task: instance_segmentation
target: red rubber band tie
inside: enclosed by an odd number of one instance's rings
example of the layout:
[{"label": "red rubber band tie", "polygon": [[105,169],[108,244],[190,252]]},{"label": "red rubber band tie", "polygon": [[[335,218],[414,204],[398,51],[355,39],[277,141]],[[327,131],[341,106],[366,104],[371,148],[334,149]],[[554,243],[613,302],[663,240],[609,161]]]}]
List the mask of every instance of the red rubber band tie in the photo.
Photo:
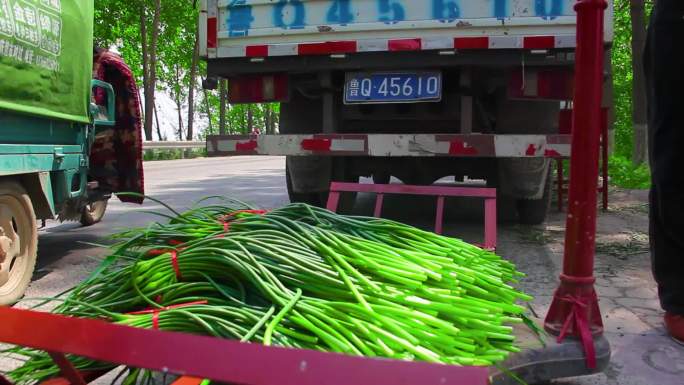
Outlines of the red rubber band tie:
[{"label": "red rubber band tie", "polygon": [[159,330],[159,311],[154,311],[152,314],[152,325],[154,330]]},{"label": "red rubber band tie", "polygon": [[[147,252],[148,257],[149,256],[158,256],[166,253],[169,252],[168,249],[152,249]],[[168,244],[172,246],[180,246],[186,243],[178,240],[172,239],[168,241]],[[179,248],[180,251],[183,248]]]},{"label": "red rubber band tie", "polygon": [[152,257],[161,255],[169,251],[165,250],[166,249],[152,249],[147,252],[147,255]]},{"label": "red rubber band tie", "polygon": [[170,251],[171,259],[171,263],[175,273],[177,280],[180,281],[182,280],[182,276],[179,265],[178,259],[178,255],[176,250],[172,250]]},{"label": "red rubber band tie", "polygon": [[195,305],[207,304],[208,303],[207,299],[179,304],[172,305],[160,308],[137,311],[126,313],[132,315],[137,315],[152,314],[152,324],[154,330],[159,330],[159,314],[163,311]]},{"label": "red rubber band tie", "polygon": [[267,214],[268,212],[268,210],[258,209],[246,209],[244,210],[237,210],[231,213],[230,216],[234,216],[241,213],[247,213],[251,214],[260,215]]}]

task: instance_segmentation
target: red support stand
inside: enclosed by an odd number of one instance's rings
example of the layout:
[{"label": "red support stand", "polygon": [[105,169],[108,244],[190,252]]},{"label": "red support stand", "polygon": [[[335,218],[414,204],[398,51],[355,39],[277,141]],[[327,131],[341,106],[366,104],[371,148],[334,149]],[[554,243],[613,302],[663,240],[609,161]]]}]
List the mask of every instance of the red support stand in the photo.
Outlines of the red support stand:
[{"label": "red support stand", "polygon": [[71,385],[86,385],[85,381],[81,374],[74,367],[68,359],[63,353],[49,351],[48,354],[59,368],[64,378],[68,380]]},{"label": "red support stand", "polygon": [[604,14],[607,4],[604,0],[579,0],[575,6],[577,13],[577,37],[574,108],[568,213],[567,218],[563,272],[560,277],[560,282],[545,320],[545,328],[561,341],[567,336],[580,338],[585,350],[587,366],[591,368],[597,367],[593,336],[602,334],[603,327],[593,278],[597,206],[596,182],[599,175],[599,149],[601,125],[600,121],[603,77],[603,26]]},{"label": "red support stand", "polygon": [[376,194],[376,199],[374,211],[374,217],[380,217],[385,194],[433,196],[437,197],[437,203],[435,225],[435,233],[442,234],[445,203],[446,197],[475,197],[484,199],[485,217],[484,227],[485,225],[483,249],[496,250],[497,238],[496,189],[490,188],[461,187],[449,186],[421,186],[394,184],[364,184],[354,183],[332,182],[326,208],[331,211],[337,211],[341,192],[353,192],[372,193]]}]

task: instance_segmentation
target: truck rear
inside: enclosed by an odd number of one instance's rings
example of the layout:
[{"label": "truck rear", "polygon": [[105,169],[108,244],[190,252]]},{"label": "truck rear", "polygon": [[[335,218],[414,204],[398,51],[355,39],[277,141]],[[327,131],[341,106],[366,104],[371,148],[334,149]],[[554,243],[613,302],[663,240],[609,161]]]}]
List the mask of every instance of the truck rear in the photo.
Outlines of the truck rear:
[{"label": "truck rear", "polygon": [[[219,79],[228,79],[230,103],[281,102],[279,135],[220,136],[208,137],[208,150],[211,155],[287,155],[286,179],[290,200],[324,205],[330,181],[357,181],[361,176],[372,177],[378,183],[387,183],[392,175],[407,184],[429,185],[444,177],[483,179],[516,202],[521,223],[539,223],[544,220],[550,198],[549,159],[569,154],[569,136],[559,132],[560,111],[572,98],[576,19],[573,0],[443,0],[421,1],[395,0],[204,0],[200,17],[201,53],[207,59],[208,78],[205,86],[214,87]],[[608,48],[612,34],[612,12],[607,12],[605,41]]]}]

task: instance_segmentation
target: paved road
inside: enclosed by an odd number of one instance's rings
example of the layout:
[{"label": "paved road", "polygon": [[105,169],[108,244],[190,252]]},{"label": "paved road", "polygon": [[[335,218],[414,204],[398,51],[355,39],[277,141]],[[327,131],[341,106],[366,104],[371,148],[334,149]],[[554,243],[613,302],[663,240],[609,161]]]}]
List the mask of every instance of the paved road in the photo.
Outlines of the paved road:
[{"label": "paved road", "polygon": [[[275,207],[285,204],[287,199],[283,174],[284,159],[277,157],[241,157],[149,162],[145,162],[145,173],[146,193],[165,202],[175,208],[186,208],[195,200],[212,195],[229,195],[266,208]],[[103,221],[86,229],[75,223],[52,223],[39,234],[39,260],[35,278],[27,293],[27,297],[41,297],[50,296],[67,289],[86,276],[97,265],[96,257],[102,256],[103,250],[88,243],[99,243],[118,228],[142,226],[156,218],[143,210],[164,210],[161,206],[149,201],[141,206],[121,203],[115,197],[110,203]]]},{"label": "paved road", "polygon": [[[558,382],[564,384],[597,384],[684,385],[684,350],[664,336],[654,285],[650,273],[644,238],[647,227],[643,193],[618,193],[611,195],[612,211],[600,216],[598,230],[597,283],[607,335],[612,345],[613,361],[605,373],[580,379],[571,379]],[[269,209],[288,202],[283,175],[284,159],[276,157],[236,157],[155,162],[145,163],[147,192],[176,208],[188,207],[195,199],[210,195],[229,195]],[[39,266],[27,296],[32,297],[51,296],[74,285],[94,269],[105,250],[91,244],[100,242],[118,228],[144,225],[155,217],[140,210],[161,210],[159,205],[149,201],[141,208],[134,205],[124,205],[113,199],[103,222],[89,228],[82,228],[72,223],[61,224],[53,223],[41,232],[39,243]],[[525,290],[536,296],[533,306],[543,317],[556,284],[562,257],[565,215],[554,212],[546,225],[534,228],[505,224],[499,228],[499,252],[517,263],[530,276],[524,283]],[[480,205],[470,201],[449,205],[447,233],[473,241],[481,240],[481,223],[471,220],[481,215]],[[384,214],[397,218],[410,219],[413,224],[430,227],[434,203],[398,199],[388,201]],[[372,199],[362,196],[356,211],[368,214],[372,211]],[[470,219],[454,221],[455,217]]]}]

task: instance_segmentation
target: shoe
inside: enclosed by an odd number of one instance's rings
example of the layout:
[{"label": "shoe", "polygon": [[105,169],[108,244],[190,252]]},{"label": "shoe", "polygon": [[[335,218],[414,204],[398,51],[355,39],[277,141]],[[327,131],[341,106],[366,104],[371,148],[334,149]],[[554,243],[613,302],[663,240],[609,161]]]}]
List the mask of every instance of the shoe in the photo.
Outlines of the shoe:
[{"label": "shoe", "polygon": [[670,313],[666,313],[664,317],[665,326],[667,331],[674,341],[684,346],[684,316]]}]

